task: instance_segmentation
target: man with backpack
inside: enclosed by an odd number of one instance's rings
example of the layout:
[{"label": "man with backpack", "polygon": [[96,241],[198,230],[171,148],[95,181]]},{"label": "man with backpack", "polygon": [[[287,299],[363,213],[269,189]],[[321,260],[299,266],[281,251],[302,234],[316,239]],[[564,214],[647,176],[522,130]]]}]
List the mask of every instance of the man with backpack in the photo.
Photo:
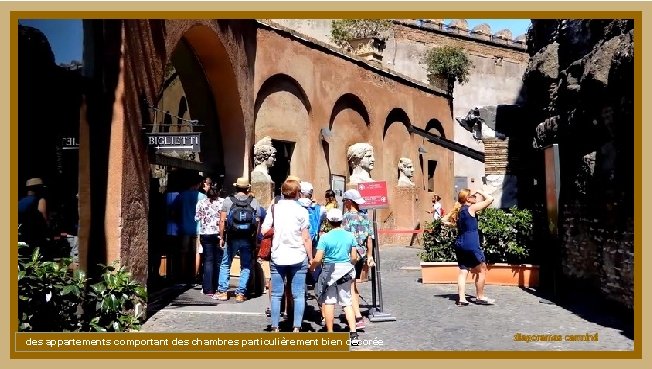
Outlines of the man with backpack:
[{"label": "man with backpack", "polygon": [[234,256],[239,252],[241,269],[239,283],[236,292],[236,302],[240,303],[246,301],[247,285],[250,274],[260,219],[259,204],[255,198],[250,195],[250,185],[248,179],[239,177],[234,185],[236,190],[234,195],[227,197],[224,201],[220,218],[220,246],[224,251],[220,269],[218,290],[213,299],[224,301],[228,300],[228,295],[230,271]]}]

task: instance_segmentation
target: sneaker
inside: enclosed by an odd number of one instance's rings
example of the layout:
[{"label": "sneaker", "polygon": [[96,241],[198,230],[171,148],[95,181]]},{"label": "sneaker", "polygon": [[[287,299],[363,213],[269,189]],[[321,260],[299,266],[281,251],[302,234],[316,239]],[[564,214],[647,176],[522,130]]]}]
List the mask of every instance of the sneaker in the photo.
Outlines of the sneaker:
[{"label": "sneaker", "polygon": [[359,336],[358,336],[357,332],[350,332],[350,345],[353,346],[359,346],[360,344]]},{"label": "sneaker", "polygon": [[242,294],[237,294],[235,299],[237,303],[241,303],[246,301],[246,297]]},{"label": "sneaker", "polygon": [[476,299],[476,304],[483,305],[495,305],[495,299],[492,299],[485,296],[484,298],[480,299]]},{"label": "sneaker", "polygon": [[226,292],[218,292],[212,296],[212,299],[222,301],[227,301],[228,299],[228,293]]},{"label": "sneaker", "polygon": [[356,318],[356,329],[364,329],[366,326],[365,322],[363,317],[359,317],[361,318]]}]

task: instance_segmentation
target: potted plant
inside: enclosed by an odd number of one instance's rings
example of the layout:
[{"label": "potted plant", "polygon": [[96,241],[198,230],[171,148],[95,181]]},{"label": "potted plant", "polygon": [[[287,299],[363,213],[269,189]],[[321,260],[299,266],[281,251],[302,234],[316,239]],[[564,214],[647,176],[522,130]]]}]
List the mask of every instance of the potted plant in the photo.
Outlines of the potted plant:
[{"label": "potted plant", "polygon": [[332,20],[331,39],[335,44],[367,60],[380,63],[382,60],[382,51],[384,50],[392,24],[390,20],[384,19],[342,19],[342,20]]},{"label": "potted plant", "polygon": [[427,76],[430,84],[437,87],[444,89],[452,94],[455,81],[461,84],[468,82],[469,73],[472,67],[472,63],[462,48],[450,46],[436,47],[429,50],[423,57],[422,64],[426,65]]},{"label": "potted plant", "polygon": [[[490,208],[483,210],[478,216],[478,226],[481,236],[481,246],[485,254],[488,269],[486,284],[512,285],[526,287],[534,287],[538,285],[538,278],[539,266],[531,264],[533,260],[533,220],[531,211],[513,207],[507,210]],[[439,219],[426,226],[424,234],[424,251],[420,253],[422,276],[422,283],[457,283],[458,268],[454,250],[454,243],[457,232],[455,228],[444,225]]]}]

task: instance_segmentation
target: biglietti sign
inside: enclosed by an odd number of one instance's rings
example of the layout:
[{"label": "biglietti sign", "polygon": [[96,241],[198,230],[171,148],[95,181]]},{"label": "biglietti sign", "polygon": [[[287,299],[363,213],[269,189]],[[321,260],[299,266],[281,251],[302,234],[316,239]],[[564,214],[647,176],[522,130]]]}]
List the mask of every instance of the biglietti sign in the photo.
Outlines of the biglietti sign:
[{"label": "biglietti sign", "polygon": [[77,150],[79,149],[79,145],[78,138],[76,137],[64,137],[62,138],[61,139],[61,148],[64,150]]},{"label": "biglietti sign", "polygon": [[150,147],[157,150],[170,150],[185,151],[200,152],[200,132],[195,132],[193,133],[147,133],[148,145]]}]

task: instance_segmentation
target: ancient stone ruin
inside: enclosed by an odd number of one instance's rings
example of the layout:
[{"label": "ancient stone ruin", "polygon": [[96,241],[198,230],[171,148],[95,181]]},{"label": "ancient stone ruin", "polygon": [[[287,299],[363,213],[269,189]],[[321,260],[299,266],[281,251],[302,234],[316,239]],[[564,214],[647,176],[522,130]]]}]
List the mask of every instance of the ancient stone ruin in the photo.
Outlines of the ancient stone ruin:
[{"label": "ancient stone ruin", "polygon": [[634,184],[634,99],[634,75],[633,20],[533,20],[527,42],[531,58],[524,80],[527,97],[528,122],[535,131],[532,146],[541,149],[555,143],[559,145],[561,169],[561,188],[559,196],[559,235],[561,246],[559,257],[562,265],[563,285],[572,291],[600,292],[605,299],[627,309],[633,309],[634,202],[641,200],[633,198]]}]

